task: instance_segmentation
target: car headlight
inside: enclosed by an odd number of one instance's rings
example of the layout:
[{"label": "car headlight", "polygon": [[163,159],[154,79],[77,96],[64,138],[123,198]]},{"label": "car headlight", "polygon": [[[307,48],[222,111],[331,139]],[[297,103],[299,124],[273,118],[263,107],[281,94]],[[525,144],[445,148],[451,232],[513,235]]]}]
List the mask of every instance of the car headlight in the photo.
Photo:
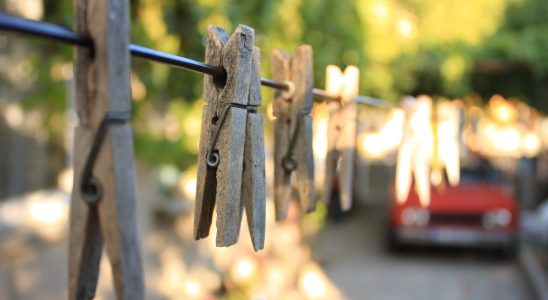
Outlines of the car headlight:
[{"label": "car headlight", "polygon": [[512,219],[511,213],[506,209],[496,209],[498,210],[491,211],[483,215],[483,223],[484,227],[489,228],[505,227],[509,225]]},{"label": "car headlight", "polygon": [[425,209],[421,208],[405,208],[401,213],[401,220],[403,224],[404,225],[409,226],[413,225],[422,226],[428,224],[430,216],[429,212]]}]

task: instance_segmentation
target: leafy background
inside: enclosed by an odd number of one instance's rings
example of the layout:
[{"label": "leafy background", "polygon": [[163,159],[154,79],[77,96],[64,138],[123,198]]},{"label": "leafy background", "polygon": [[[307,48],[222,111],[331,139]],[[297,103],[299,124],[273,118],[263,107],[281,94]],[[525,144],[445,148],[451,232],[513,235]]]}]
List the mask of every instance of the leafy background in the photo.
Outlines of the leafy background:
[{"label": "leafy background", "polygon": [[[361,93],[396,103],[405,94],[427,94],[452,98],[488,99],[495,92],[507,97],[516,97],[545,112],[548,108],[545,99],[548,93],[548,7],[544,0],[468,0],[464,6],[461,0],[374,0],[355,1],[311,0],[254,1],[248,0],[183,0],[175,1],[131,0],[131,42],[200,60],[204,57],[204,38],[208,24],[218,25],[230,32],[239,24],[249,25],[256,30],[256,43],[262,50],[262,75],[268,78],[271,52],[275,47],[291,51],[299,44],[306,43],[314,47],[315,86],[323,88],[325,77],[324,71],[327,64],[345,65],[354,64],[361,69]],[[184,170],[195,163],[200,120],[203,75],[141,60],[133,59],[132,83],[137,154],[142,161],[152,164],[171,163]],[[37,39],[24,39],[2,34],[0,38],[0,54],[14,51],[13,43],[24,44],[26,63],[22,66],[0,70],[0,83],[4,93],[0,102],[18,100],[25,110],[38,109],[44,113],[42,123],[54,145],[62,145],[66,100],[71,92],[66,85],[73,53],[69,47]],[[72,2],[44,0],[40,19],[70,27],[72,23]],[[15,0],[0,0],[1,11],[13,11]],[[264,104],[271,100],[271,91],[263,89]],[[40,0],[28,0],[31,4]],[[14,77],[14,71],[22,74]]]}]

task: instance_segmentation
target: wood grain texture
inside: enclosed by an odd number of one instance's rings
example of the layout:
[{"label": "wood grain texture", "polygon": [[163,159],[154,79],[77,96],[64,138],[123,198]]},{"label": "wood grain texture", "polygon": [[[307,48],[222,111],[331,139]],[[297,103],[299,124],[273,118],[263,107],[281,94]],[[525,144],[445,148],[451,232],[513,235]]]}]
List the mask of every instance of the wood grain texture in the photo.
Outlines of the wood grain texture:
[{"label": "wood grain texture", "polygon": [[256,251],[263,249],[264,246],[265,234],[266,202],[265,193],[265,163],[263,118],[261,114],[251,113],[247,116],[246,135],[247,135],[244,156],[244,167],[242,185],[242,194],[245,207],[248,226],[253,246]]},{"label": "wood grain texture", "polygon": [[[334,101],[328,102],[329,116],[327,131],[327,141],[326,164],[324,179],[323,200],[327,205],[331,200],[336,176],[336,172],[339,156],[336,147],[336,143],[338,138],[338,134],[336,118],[337,114],[336,113],[340,106],[340,103]],[[328,93],[335,95],[339,95],[342,87],[342,78],[343,76],[342,71],[338,66],[328,65],[326,68],[326,81],[325,88]]]},{"label": "wood grain texture", "polygon": [[327,203],[331,200],[335,178],[338,178],[338,183],[340,194],[341,210],[346,211],[352,208],[354,163],[354,159],[357,119],[357,106],[354,100],[358,96],[359,78],[359,70],[354,66],[348,66],[343,73],[337,66],[327,66],[326,89],[329,93],[335,94],[340,96],[341,100],[340,102],[333,101],[329,103],[328,146],[326,160],[326,169],[323,200]]},{"label": "wood grain texture", "polygon": [[[68,261],[69,265],[69,299],[92,299],[95,294],[99,272],[99,264],[103,247],[103,241],[101,236],[98,213],[97,209],[88,206],[82,199],[78,188],[73,188],[70,212],[69,247],[69,257]],[[82,172],[85,161],[85,155],[90,148],[93,135],[92,131],[80,125],[75,129],[74,150],[74,178],[73,187],[79,187],[81,183],[79,174]]]},{"label": "wood grain texture", "polygon": [[307,213],[312,212],[316,206],[316,199],[314,183],[314,168],[312,138],[312,118],[307,115],[311,112],[313,104],[313,51],[311,46],[305,45],[300,45],[296,50],[291,62],[291,80],[295,86],[294,104],[292,106],[292,114],[301,118],[301,123],[299,136],[295,151],[298,163],[296,174],[296,182],[302,209]]},{"label": "wood grain texture", "polygon": [[217,217],[216,221],[217,231],[216,242],[218,246],[229,246],[237,242],[239,235],[240,227],[242,216],[242,207],[241,190],[243,166],[243,155],[245,143],[245,132],[247,113],[245,109],[232,107],[229,112],[226,120],[220,132],[216,147],[219,152],[220,160],[217,172],[217,186],[216,197],[217,201],[216,205]]},{"label": "wood grain texture", "polygon": [[341,158],[339,164],[339,182],[340,194],[341,208],[344,212],[350,210],[352,206],[353,194],[353,183],[355,148],[357,120],[357,103],[348,103],[342,110],[340,118],[346,124],[342,125],[338,147]]},{"label": "wood grain texture", "polygon": [[[198,168],[198,177],[195,216],[195,239],[208,236],[212,217],[213,209],[216,205],[217,217],[217,233],[216,240],[217,246],[228,246],[234,244],[238,239],[241,221],[243,204],[241,194],[244,150],[246,135],[247,109],[236,107],[227,108],[229,104],[247,105],[250,91],[250,84],[252,68],[254,33],[253,29],[241,24],[229,38],[222,28],[209,25],[206,44],[206,63],[224,68],[227,74],[226,81],[224,85],[211,76],[206,76],[204,80],[204,97],[207,104],[203,111]],[[208,147],[214,138],[214,131],[220,127],[219,133],[214,149],[219,155],[219,165],[215,168],[207,167],[206,160]],[[221,126],[220,121],[225,110],[228,109],[225,119]]]},{"label": "wood grain texture", "polygon": [[[295,86],[295,92],[290,99],[285,99],[280,91],[274,91],[274,103],[273,107],[276,118],[275,129],[275,148],[274,152],[275,162],[275,185],[274,193],[276,209],[276,220],[280,221],[286,219],[287,211],[293,188],[297,189],[299,199],[304,212],[309,212],[315,210],[314,172],[312,142],[312,124],[309,116],[313,103],[313,81],[312,48],[307,45],[300,45],[292,57],[280,50],[274,50],[272,57],[272,76],[275,81],[291,81]],[[297,169],[290,173],[284,169],[282,163],[283,159],[288,153],[291,141],[297,129],[299,130],[293,152],[293,157],[297,163]],[[291,180],[292,173],[295,173],[295,181]]]},{"label": "wood grain texture", "polygon": [[[276,118],[274,126],[274,189],[275,211],[275,217],[277,221],[286,220],[289,201],[291,194],[291,173],[285,171],[281,162],[288,150],[290,138],[290,130],[289,125],[286,120],[289,118],[289,110],[290,102],[286,100],[282,97],[282,91],[278,90],[274,90],[273,113]],[[276,48],[273,52],[271,61],[272,79],[281,82],[290,79],[290,59],[289,54]]]},{"label": "wood grain texture", "polygon": [[75,131],[74,148],[74,189],[72,193],[70,224],[69,259],[69,299],[93,299],[96,289],[103,239],[111,263],[117,299],[144,299],[144,285],[136,209],[135,182],[133,160],[133,140],[130,126],[126,124],[110,126],[103,142],[92,174],[100,181],[104,194],[96,206],[86,204],[82,199],[79,189],[82,170],[96,132],[107,111],[131,112],[130,84],[129,30],[129,9],[127,1],[102,0],[75,0],[75,31],[81,35],[89,35],[94,43],[93,51],[82,48],[76,49],[75,70],[77,105],[79,124]]},{"label": "wood grain texture", "polygon": [[[196,240],[204,238],[209,235],[214,210],[217,185],[216,172],[217,168],[211,168],[207,166],[206,159],[210,138],[213,134],[213,122],[212,120],[215,115],[215,105],[204,105],[202,112],[202,119],[198,158],[197,163],[197,182],[194,215],[194,237]],[[204,90],[204,97],[206,101],[213,98],[207,96],[213,92]],[[213,80],[206,75],[204,81]]]},{"label": "wood grain texture", "polygon": [[[263,116],[258,113],[248,113],[246,125],[246,135],[244,155],[244,165],[242,179],[242,197],[246,212],[247,221],[252,243],[255,251],[263,249],[265,236],[266,201],[265,184],[265,166],[264,133]],[[262,102],[260,90],[260,49],[255,46],[253,50],[252,71],[249,91],[248,104],[250,105],[259,106]]]},{"label": "wood grain texture", "polygon": [[253,54],[251,67],[251,71],[249,91],[248,100],[247,104],[251,106],[260,106],[262,102],[261,86],[260,61],[260,48],[253,46]]},{"label": "wood grain texture", "polygon": [[[218,168],[209,168],[206,162],[207,152],[215,128],[214,119],[217,115],[217,103],[222,86],[217,86],[214,76],[206,75],[204,78],[204,99],[207,103],[202,112],[202,119],[197,166],[198,168],[196,197],[194,215],[194,239],[206,238],[209,234],[211,224],[216,200],[217,180],[216,173]],[[228,40],[228,36],[223,29],[215,26],[209,26],[206,38],[205,63],[216,66],[221,66],[222,62],[222,49]]]},{"label": "wood grain texture", "polygon": [[248,100],[250,82],[252,69],[251,66],[253,57],[254,29],[244,25],[239,25],[229,39],[223,49],[222,56],[222,67],[226,70],[227,74],[226,84],[222,90],[219,100],[221,104],[235,103],[240,104],[247,104]]},{"label": "wood grain texture", "polygon": [[306,115],[302,117],[299,136],[301,137],[297,141],[297,145],[295,151],[295,155],[299,165],[296,171],[296,186],[303,211],[308,214],[316,209],[316,196],[314,182],[314,170],[312,146],[312,117]]},{"label": "wood grain texture", "polygon": [[[217,246],[229,246],[237,242],[239,234],[242,216],[242,203],[241,193],[244,147],[246,138],[245,134],[247,111],[241,108],[231,107],[226,120],[221,129],[217,143],[220,158],[220,162],[217,171],[217,191],[216,195],[217,203],[217,234],[216,238]],[[221,91],[217,106],[224,109],[227,104],[234,103],[246,105],[248,101],[251,69],[253,54],[254,32],[252,28],[240,24],[224,46],[222,53],[222,65],[227,73],[226,84]]]}]

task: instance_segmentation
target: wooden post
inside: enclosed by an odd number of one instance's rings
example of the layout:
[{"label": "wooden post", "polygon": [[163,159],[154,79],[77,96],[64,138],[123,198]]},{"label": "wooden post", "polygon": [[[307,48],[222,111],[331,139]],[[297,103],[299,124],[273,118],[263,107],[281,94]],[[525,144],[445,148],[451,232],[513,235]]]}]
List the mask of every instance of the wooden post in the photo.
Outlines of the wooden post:
[{"label": "wooden post", "polygon": [[92,299],[95,295],[103,243],[104,239],[111,264],[117,299],[144,299],[144,286],[136,210],[135,182],[133,160],[133,143],[131,126],[126,123],[109,125],[101,145],[92,170],[94,178],[98,180],[102,191],[101,196],[96,204],[85,203],[81,185],[82,173],[101,123],[108,112],[131,113],[130,78],[129,28],[129,6],[127,0],[75,0],[75,32],[83,36],[90,36],[93,42],[93,49],[79,47],[76,51],[75,71],[77,106],[79,124],[75,131],[74,146],[74,185],[71,204],[69,258],[69,299]]}]

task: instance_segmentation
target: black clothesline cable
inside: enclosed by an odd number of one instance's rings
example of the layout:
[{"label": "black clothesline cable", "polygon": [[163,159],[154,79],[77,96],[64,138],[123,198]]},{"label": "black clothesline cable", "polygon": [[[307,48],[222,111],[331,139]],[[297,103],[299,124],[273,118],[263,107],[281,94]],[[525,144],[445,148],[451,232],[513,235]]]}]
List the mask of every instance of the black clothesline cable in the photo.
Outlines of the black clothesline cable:
[{"label": "black clothesline cable", "polygon": [[[73,45],[83,47],[92,47],[92,42],[90,38],[84,37],[77,34],[71,30],[55,24],[30,20],[0,12],[0,30],[9,31],[32,35],[38,37],[43,37]],[[221,68],[188,58],[160,51],[139,45],[133,44],[129,45],[130,54],[137,57],[169,65],[174,67],[181,68],[213,76],[226,77],[225,71]],[[362,96],[358,96],[356,102],[358,103],[384,107],[392,107],[392,105],[378,99]],[[276,89],[287,91],[290,87],[286,83],[280,82],[266,78],[261,78],[261,85]],[[338,96],[331,94],[321,89],[314,88],[313,93],[316,98],[327,100],[339,100]]]}]

